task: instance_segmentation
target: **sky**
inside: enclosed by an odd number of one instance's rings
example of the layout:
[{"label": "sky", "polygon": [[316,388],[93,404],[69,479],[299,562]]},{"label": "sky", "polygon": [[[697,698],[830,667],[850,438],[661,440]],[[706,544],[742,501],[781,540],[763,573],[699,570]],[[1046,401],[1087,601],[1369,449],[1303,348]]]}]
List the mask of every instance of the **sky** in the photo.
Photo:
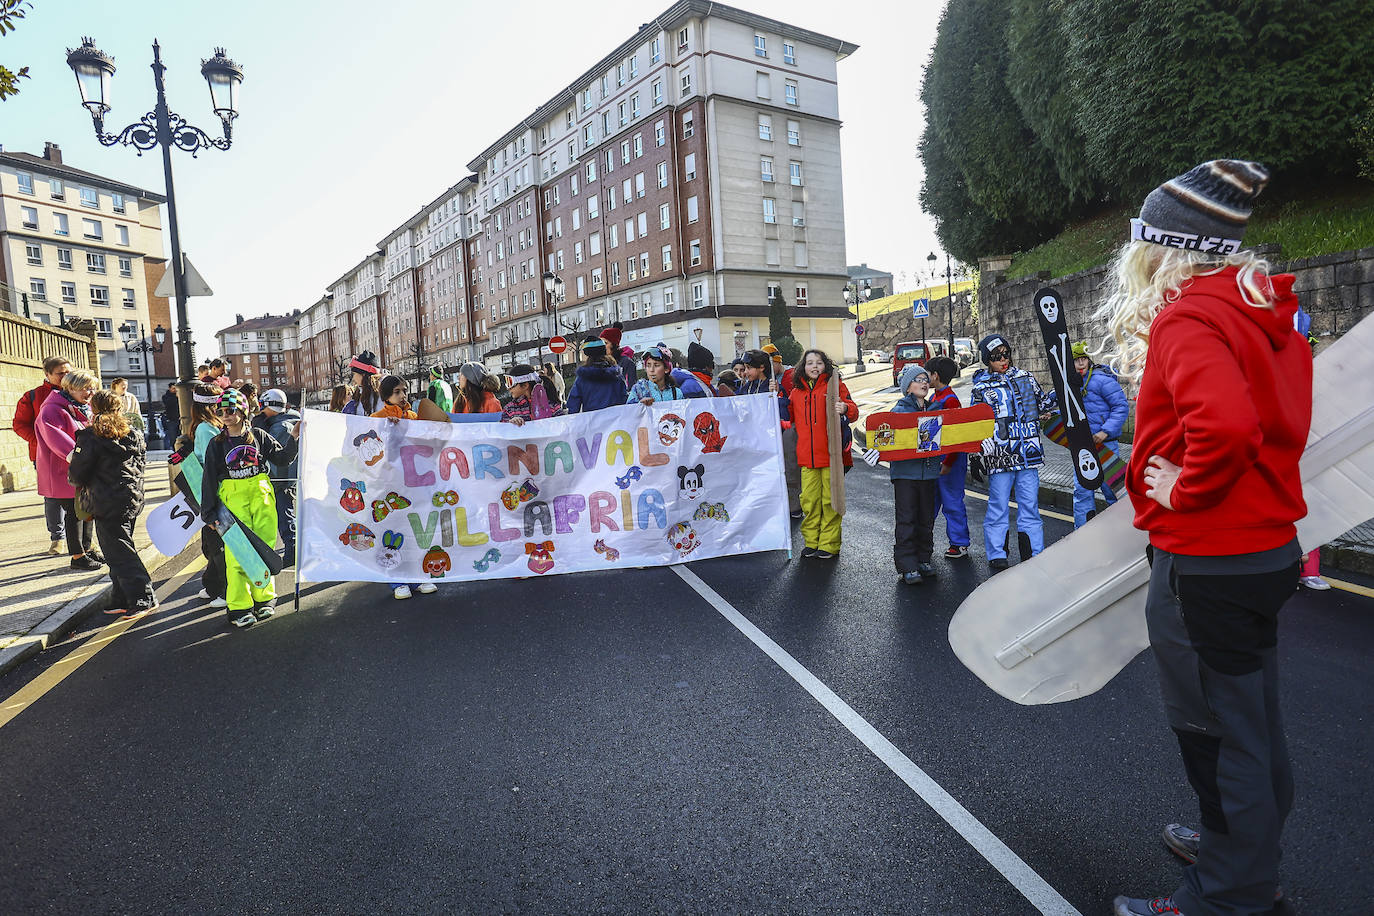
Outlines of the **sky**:
[{"label": "sky", "polygon": [[[596,0],[595,7],[544,0],[361,3],[356,0],[251,0],[227,5],[165,0],[113,3],[90,0],[35,0],[16,30],[0,39],[0,63],[31,69],[18,95],[0,103],[0,142],[6,150],[42,154],[45,140],[59,143],[66,164],[159,192],[164,190],[160,152],[99,145],[64,57],[87,34],[116,62],[106,131],[113,133],[153,109],[152,40],[160,40],[171,110],[216,137],[220,133],[199,64],[221,46],[246,70],[230,151],[172,152],[182,248],[216,294],[190,300],[191,323],[200,356],[214,351],[214,332],[233,323],[233,315],[280,314],[312,304],[398,225],[467,174],[466,163],[635,32],[642,23],[672,6],[671,0]],[[859,50],[838,64],[847,260],[892,272],[899,291],[916,287],[930,252],[941,253],[931,220],[918,206],[921,172],[917,146],[925,115],[918,99],[921,74],[929,58],[943,0],[897,4],[887,0],[742,0],[731,5],[857,44]]]}]

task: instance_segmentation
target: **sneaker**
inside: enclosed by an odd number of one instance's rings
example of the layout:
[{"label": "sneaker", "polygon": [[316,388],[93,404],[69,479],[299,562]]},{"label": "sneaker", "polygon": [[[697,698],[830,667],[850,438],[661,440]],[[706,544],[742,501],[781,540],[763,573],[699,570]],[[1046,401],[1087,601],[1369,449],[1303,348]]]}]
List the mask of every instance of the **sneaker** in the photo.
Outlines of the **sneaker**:
[{"label": "sneaker", "polygon": [[837,552],[833,553],[819,548],[815,553],[815,558],[823,560],[828,560],[836,558],[839,554]]},{"label": "sneaker", "polygon": [[52,539],[46,554],[53,556],[61,555],[64,551],[64,547],[65,541],[62,539]]},{"label": "sneaker", "polygon": [[211,600],[209,606],[212,608],[227,608],[227,599],[223,597],[219,597]]},{"label": "sneaker", "polygon": [[401,600],[411,598],[411,591],[408,585],[401,585],[395,587],[393,590],[394,599]]},{"label": "sneaker", "polygon": [[69,568],[76,570],[91,571],[99,570],[103,568],[103,564],[90,555],[86,554],[79,557],[75,557],[70,560]]},{"label": "sneaker", "polygon": [[252,612],[255,618],[260,621],[265,620],[273,616],[275,608],[270,604],[266,604],[255,608]]},{"label": "sneaker", "polygon": [[1148,898],[1130,898],[1123,896],[1117,896],[1113,902],[1113,910],[1114,916],[1159,916],[1159,914],[1173,914],[1173,916],[1181,916],[1181,911],[1173,904],[1171,896]]},{"label": "sneaker", "polygon": [[1010,564],[1006,557],[1002,557],[989,560],[989,566],[994,573],[1008,569]]},{"label": "sneaker", "polygon": [[919,585],[922,581],[921,575],[917,572],[908,572],[900,575],[900,579],[904,584],[911,585]]},{"label": "sneaker", "polygon": [[422,583],[417,586],[417,591],[421,594],[432,594],[437,592],[437,586],[432,583]]},{"label": "sneaker", "polygon": [[937,577],[937,573],[932,564],[927,562],[917,564],[917,573],[923,578],[933,579]]},{"label": "sneaker", "polygon": [[251,610],[238,617],[231,620],[232,625],[238,628],[245,628],[251,626],[256,622],[256,618]]},{"label": "sneaker", "polygon": [[196,597],[202,600],[208,600],[212,597],[208,591],[203,588],[197,593]]},{"label": "sneaker", "polygon": [[968,556],[968,546],[952,545],[945,551],[944,556],[948,559],[964,558]]},{"label": "sneaker", "polygon": [[1180,824],[1168,824],[1162,830],[1161,837],[1166,847],[1171,851],[1190,864],[1196,863],[1200,842],[1200,832]]},{"label": "sneaker", "polygon": [[1300,584],[1310,589],[1317,590],[1328,590],[1332,587],[1329,582],[1318,576],[1305,576],[1300,578]]},{"label": "sneaker", "polygon": [[818,549],[808,546],[803,548],[800,554],[801,558],[812,558],[817,555]]},{"label": "sneaker", "polygon": [[151,613],[157,610],[159,606],[155,599],[149,599],[137,602],[129,609],[129,614],[138,614]]}]

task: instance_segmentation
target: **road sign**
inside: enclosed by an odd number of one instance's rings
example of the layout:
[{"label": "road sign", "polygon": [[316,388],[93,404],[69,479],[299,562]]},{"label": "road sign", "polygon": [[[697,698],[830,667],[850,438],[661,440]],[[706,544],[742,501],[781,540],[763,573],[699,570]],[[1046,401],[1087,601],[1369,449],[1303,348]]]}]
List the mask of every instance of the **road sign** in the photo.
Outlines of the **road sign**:
[{"label": "road sign", "polygon": [[561,336],[554,336],[549,339],[548,344],[550,351],[556,354],[561,354],[567,350],[567,342],[565,338]]},{"label": "road sign", "polygon": [[928,318],[930,313],[928,298],[916,298],[912,300],[913,318]]},{"label": "road sign", "polygon": [[865,328],[862,324],[856,323],[854,328],[854,332],[857,336],[861,337],[865,332]]},{"label": "road sign", "polygon": [[[204,279],[194,267],[187,256],[183,254],[182,258],[184,270],[185,293],[188,298],[212,296],[213,292]],[[175,293],[173,273],[169,270],[165,272],[154,292],[155,296],[167,298],[173,297]]]}]

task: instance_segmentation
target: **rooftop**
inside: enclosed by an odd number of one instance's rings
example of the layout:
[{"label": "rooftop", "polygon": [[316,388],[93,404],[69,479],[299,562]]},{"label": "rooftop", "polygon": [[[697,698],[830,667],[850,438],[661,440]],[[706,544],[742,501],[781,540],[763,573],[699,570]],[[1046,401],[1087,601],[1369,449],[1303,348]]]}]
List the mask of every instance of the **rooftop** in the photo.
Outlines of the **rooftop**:
[{"label": "rooftop", "polygon": [[143,199],[151,200],[161,204],[167,202],[164,196],[112,178],[81,170],[60,162],[60,150],[56,160],[28,153],[3,151],[0,155],[0,162],[6,162],[25,169],[96,184]]},{"label": "rooftop", "polygon": [[236,324],[218,331],[215,336],[231,333],[241,333],[253,331],[277,329],[289,326],[296,323],[301,315],[297,314],[276,316],[270,314],[245,320],[240,316],[236,316],[239,320]]}]

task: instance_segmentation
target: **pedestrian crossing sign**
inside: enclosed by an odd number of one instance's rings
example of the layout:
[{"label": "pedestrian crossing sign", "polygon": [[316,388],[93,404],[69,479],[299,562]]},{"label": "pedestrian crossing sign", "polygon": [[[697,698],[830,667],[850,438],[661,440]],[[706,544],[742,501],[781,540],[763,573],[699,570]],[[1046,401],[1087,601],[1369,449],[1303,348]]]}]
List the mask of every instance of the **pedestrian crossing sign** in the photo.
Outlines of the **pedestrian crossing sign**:
[{"label": "pedestrian crossing sign", "polygon": [[913,318],[928,318],[930,313],[928,298],[914,298],[912,302],[913,314]]}]

